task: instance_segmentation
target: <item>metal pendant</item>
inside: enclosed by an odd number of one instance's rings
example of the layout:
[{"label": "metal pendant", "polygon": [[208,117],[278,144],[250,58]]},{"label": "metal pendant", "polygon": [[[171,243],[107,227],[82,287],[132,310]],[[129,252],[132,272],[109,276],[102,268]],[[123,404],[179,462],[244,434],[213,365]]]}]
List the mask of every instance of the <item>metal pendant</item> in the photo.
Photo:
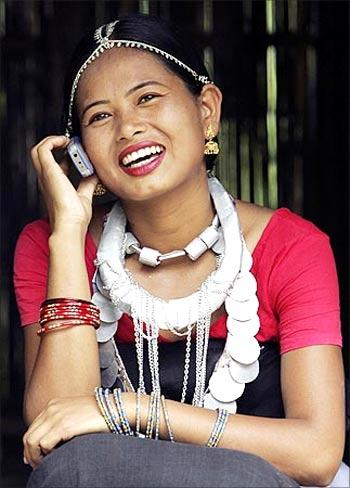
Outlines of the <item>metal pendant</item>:
[{"label": "metal pendant", "polygon": [[228,330],[232,335],[236,335],[236,334],[240,336],[244,334],[248,336],[253,337],[257,334],[260,328],[260,321],[257,315],[250,320],[243,322],[234,319],[230,316],[227,317],[226,324]]},{"label": "metal pendant", "polygon": [[257,283],[255,277],[250,273],[247,273],[239,275],[231,292],[230,293],[231,298],[236,301],[240,302],[244,302],[249,300],[252,296],[256,294],[257,288]]},{"label": "metal pendant", "polygon": [[257,360],[260,354],[260,347],[258,341],[253,337],[249,337],[245,335],[237,336],[237,334],[233,335],[228,332],[226,344],[225,348],[232,358],[240,363],[245,364],[250,364]]},{"label": "metal pendant", "polygon": [[95,292],[92,297],[92,301],[100,310],[100,317],[101,321],[106,322],[114,322],[121,317],[121,313],[118,313],[113,303],[99,292]]},{"label": "metal pendant", "polygon": [[225,306],[227,313],[237,320],[242,321],[247,321],[254,317],[257,313],[259,305],[258,299],[257,299],[256,295],[252,295],[248,301],[240,302],[236,301],[230,296],[227,297],[225,301]]},{"label": "metal pendant", "polygon": [[229,371],[231,375],[234,380],[240,383],[249,383],[255,380],[259,373],[259,361],[256,361],[251,364],[247,365],[242,364],[232,359],[229,366]]},{"label": "metal pendant", "polygon": [[224,403],[231,402],[235,400],[240,397],[243,393],[245,386],[244,384],[236,382],[232,377],[229,372],[229,368],[225,367],[226,368],[220,368],[218,371],[214,372],[209,381],[209,389],[212,396],[217,400]]},{"label": "metal pendant", "polygon": [[212,396],[210,392],[205,395],[204,400],[204,408],[215,410],[219,408],[226,409],[229,413],[234,414],[236,413],[237,409],[237,405],[236,401],[226,403],[218,401]]},{"label": "metal pendant", "polygon": [[98,342],[101,343],[106,342],[114,336],[117,330],[118,325],[118,321],[112,322],[105,322],[101,321],[100,327],[96,330],[96,337]]}]

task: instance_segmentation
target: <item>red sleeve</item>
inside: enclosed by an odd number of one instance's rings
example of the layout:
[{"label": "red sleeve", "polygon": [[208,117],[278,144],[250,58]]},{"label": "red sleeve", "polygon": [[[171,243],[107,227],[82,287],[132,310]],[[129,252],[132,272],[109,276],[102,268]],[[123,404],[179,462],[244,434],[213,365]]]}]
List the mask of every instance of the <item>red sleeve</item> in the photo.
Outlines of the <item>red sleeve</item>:
[{"label": "red sleeve", "polygon": [[17,241],[14,258],[14,285],[18,309],[22,326],[38,322],[40,305],[46,296],[46,291],[48,271],[48,260],[49,256],[48,239],[50,232],[49,222],[42,220],[38,220],[27,225],[22,231]]},{"label": "red sleeve", "polygon": [[[21,324],[23,326],[38,322],[40,306],[46,297],[49,255],[48,238],[51,233],[49,223],[44,220],[37,220],[27,225],[22,231],[17,241],[14,258],[14,285],[17,303],[19,311]],[[90,283],[90,287],[95,268],[93,262],[96,255],[96,248],[89,233],[87,233],[85,249],[85,260]]]},{"label": "red sleeve", "polygon": [[289,224],[290,228],[286,230],[285,235],[281,232],[282,245],[269,278],[272,302],[279,324],[278,330],[281,353],[306,346],[322,344],[342,345],[340,317],[339,294],[337,275],[335,263],[328,237],[314,226],[296,215],[292,215]]}]

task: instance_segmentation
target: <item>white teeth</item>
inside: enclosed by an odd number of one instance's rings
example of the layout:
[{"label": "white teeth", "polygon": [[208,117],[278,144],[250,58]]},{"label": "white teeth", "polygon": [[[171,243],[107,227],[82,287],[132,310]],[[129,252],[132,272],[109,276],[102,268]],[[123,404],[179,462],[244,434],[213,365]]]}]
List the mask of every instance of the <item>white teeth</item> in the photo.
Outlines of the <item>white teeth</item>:
[{"label": "white teeth", "polygon": [[132,167],[135,168],[145,165],[149,163],[155,159],[156,157],[157,156],[152,156],[138,163],[133,164]]},{"label": "white teeth", "polygon": [[[152,146],[146,147],[134,152],[130,153],[123,158],[122,163],[125,166],[141,158],[155,154],[163,152],[164,148],[158,145],[156,146]],[[144,164],[144,161],[141,162],[134,165],[133,166]]]}]

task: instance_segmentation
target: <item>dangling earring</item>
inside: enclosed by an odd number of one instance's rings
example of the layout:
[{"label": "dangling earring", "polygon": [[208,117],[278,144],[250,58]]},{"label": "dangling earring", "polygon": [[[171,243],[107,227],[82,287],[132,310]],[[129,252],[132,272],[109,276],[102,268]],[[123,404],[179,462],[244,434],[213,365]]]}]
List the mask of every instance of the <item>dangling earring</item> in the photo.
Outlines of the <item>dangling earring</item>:
[{"label": "dangling earring", "polygon": [[212,140],[215,136],[215,134],[211,125],[210,123],[209,125],[206,132],[206,136],[207,142],[205,143],[204,152],[205,155],[217,155],[220,151],[218,143]]},{"label": "dangling earring", "polygon": [[107,191],[103,184],[99,181],[97,184],[93,193],[93,196],[95,196],[99,197],[104,195]]}]

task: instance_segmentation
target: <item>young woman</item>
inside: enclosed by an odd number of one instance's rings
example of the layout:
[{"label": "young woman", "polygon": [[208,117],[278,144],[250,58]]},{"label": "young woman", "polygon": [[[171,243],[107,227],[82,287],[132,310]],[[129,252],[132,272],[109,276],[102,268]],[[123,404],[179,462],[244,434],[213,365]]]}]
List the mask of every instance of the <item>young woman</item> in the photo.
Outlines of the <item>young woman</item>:
[{"label": "young woman", "polygon": [[[24,437],[24,461],[34,468],[28,486],[77,486],[200,487],[328,485],[341,463],[344,441],[344,402],[337,278],[328,238],[313,225],[284,208],[275,211],[233,199],[215,178],[207,176],[218,149],[215,139],[220,127],[221,91],[209,78],[202,61],[183,37],[156,18],[132,15],[98,28],[78,46],[66,80],[66,135],[48,136],[32,149],[32,158],[50,218],[33,222],[24,229],[17,244],[15,264],[15,287],[24,330],[26,386],[23,414],[29,427]],[[52,155],[53,150],[67,147],[71,136],[78,136],[97,173],[82,179],[76,190]],[[92,206],[94,190],[101,194],[103,184],[119,201]]]}]

